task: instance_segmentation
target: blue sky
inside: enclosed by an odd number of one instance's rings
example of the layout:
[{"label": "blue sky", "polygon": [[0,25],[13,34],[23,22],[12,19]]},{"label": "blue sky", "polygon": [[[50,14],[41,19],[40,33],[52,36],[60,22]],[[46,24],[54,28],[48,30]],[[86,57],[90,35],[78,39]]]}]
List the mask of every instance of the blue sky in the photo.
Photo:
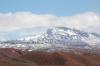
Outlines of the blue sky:
[{"label": "blue sky", "polygon": [[97,14],[100,10],[99,5],[100,7],[100,0],[0,0],[0,12],[11,12],[26,11],[31,11],[31,12],[40,14],[43,13],[41,14],[45,13],[54,14],[60,16],[72,15],[74,14],[86,12],[92,11],[93,12],[97,12]]},{"label": "blue sky", "polygon": [[44,32],[46,28],[52,27],[55,26],[62,26],[74,28],[84,30],[91,31],[95,32],[100,33],[100,29],[99,31],[100,25],[100,0],[0,0],[0,39],[4,40],[7,39],[15,39],[29,35],[32,35],[36,32],[40,32],[38,31]]}]

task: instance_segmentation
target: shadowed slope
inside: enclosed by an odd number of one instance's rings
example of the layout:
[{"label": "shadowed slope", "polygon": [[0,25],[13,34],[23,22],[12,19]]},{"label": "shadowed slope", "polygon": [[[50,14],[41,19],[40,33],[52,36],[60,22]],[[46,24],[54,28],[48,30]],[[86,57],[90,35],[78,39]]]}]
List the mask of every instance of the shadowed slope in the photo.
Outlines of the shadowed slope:
[{"label": "shadowed slope", "polygon": [[40,65],[47,65],[45,66],[50,65],[55,65],[60,66],[58,65],[63,66],[100,66],[100,55],[90,54],[83,54],[79,55],[81,54],[76,54],[68,52],[48,52],[50,53],[46,52],[42,52],[34,51],[35,52],[30,52],[30,53],[23,56],[23,58],[27,59],[28,60],[32,61]]}]

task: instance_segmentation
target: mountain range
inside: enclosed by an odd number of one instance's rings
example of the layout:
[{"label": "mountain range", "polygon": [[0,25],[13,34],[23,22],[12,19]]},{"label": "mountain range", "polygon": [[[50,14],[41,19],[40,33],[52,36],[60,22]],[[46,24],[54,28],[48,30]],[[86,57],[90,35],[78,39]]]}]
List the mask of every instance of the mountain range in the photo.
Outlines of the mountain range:
[{"label": "mountain range", "polygon": [[41,50],[45,51],[43,50],[47,51],[64,50],[68,49],[66,50],[73,49],[78,49],[76,48],[81,49],[95,49],[93,48],[98,49],[100,49],[100,35],[96,33],[88,32],[87,32],[80,30],[75,29],[66,27],[52,27],[54,28],[50,28],[45,32],[41,34],[30,36],[22,38],[16,40],[2,41],[0,43],[0,47],[3,48],[15,48],[24,50],[27,49],[30,51],[35,50],[39,50],[43,51]]}]

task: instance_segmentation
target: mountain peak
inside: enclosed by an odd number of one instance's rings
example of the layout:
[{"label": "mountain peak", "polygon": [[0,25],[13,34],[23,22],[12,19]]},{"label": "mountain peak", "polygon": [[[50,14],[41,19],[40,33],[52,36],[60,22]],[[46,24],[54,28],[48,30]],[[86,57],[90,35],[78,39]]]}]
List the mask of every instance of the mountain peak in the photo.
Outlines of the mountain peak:
[{"label": "mountain peak", "polygon": [[[82,31],[79,30],[66,27],[56,27],[48,29],[45,33],[41,34],[39,34],[23,38],[23,40],[16,41],[12,41],[2,42],[0,46],[1,47],[11,47],[23,49],[40,50],[38,49],[49,50],[51,51],[52,50],[60,50],[64,49],[64,51],[67,47],[67,49],[70,48],[79,48],[84,49],[89,48],[87,49],[94,48],[100,48],[100,37],[97,37],[100,35],[95,33],[90,33]],[[13,43],[15,44],[12,44]]]}]

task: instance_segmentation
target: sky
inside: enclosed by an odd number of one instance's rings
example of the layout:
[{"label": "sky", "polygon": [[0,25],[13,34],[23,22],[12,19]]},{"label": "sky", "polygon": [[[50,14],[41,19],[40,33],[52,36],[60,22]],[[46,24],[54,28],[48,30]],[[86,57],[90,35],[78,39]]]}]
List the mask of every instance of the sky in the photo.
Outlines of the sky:
[{"label": "sky", "polygon": [[0,0],[0,39],[2,40],[11,39],[15,39],[23,37],[30,35],[33,35],[35,33],[40,33],[45,31],[46,29],[47,28],[57,26],[63,26],[73,28],[79,29],[81,30],[93,32],[100,33],[100,29],[99,31],[100,25],[100,0]]},{"label": "sky", "polygon": [[73,15],[78,13],[91,12],[89,11],[98,13],[100,10],[99,5],[100,7],[100,0],[0,0],[0,12],[6,13],[4,12],[8,13],[9,12],[17,12],[24,11],[28,12],[26,11],[35,13],[40,14],[42,13],[43,14],[47,13],[46,14],[50,13],[48,14],[54,14],[60,16],[64,16]]}]

